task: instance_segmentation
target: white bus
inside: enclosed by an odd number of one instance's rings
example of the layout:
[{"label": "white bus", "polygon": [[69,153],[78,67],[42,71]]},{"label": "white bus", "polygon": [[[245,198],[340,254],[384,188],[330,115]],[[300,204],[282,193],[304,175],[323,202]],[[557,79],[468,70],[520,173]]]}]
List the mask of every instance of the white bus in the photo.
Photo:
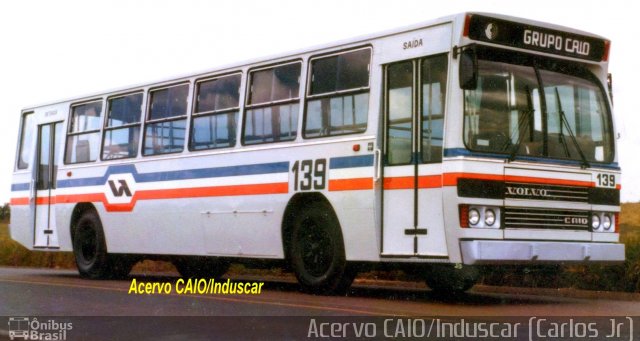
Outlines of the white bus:
[{"label": "white bus", "polygon": [[23,109],[12,188],[11,237],[32,250],[74,251],[81,277],[98,278],[127,275],[135,261],[145,258],[171,259],[183,276],[221,276],[231,262],[274,260],[291,268],[304,290],[324,293],[345,291],[358,271],[369,266],[410,269],[435,290],[464,291],[476,283],[479,266],[510,264],[605,263],[624,261],[624,245],[619,243],[620,177],[610,96],[607,85],[609,41],[592,34],[549,24],[492,14],[464,13],[401,29],[178,78]]}]

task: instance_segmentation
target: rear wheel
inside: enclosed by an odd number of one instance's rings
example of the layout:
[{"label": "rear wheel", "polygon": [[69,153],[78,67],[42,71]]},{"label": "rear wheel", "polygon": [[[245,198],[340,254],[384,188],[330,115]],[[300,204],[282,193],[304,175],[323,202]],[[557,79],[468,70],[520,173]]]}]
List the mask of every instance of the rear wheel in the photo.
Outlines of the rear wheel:
[{"label": "rear wheel", "polygon": [[181,257],[173,260],[174,265],[182,277],[187,278],[218,278],[225,274],[229,267],[229,262],[213,257]]},{"label": "rear wheel", "polygon": [[78,221],[75,230],[73,241],[73,247],[76,263],[80,276],[84,278],[94,279],[117,278],[126,277],[130,271],[135,262],[131,259],[123,255],[109,255],[107,251],[106,243],[101,222],[96,213],[92,211],[86,211]]},{"label": "rear wheel", "polygon": [[310,293],[327,294],[343,294],[349,287],[357,273],[347,265],[345,255],[343,239],[337,219],[330,206],[322,203],[314,203],[294,218],[291,236],[289,256],[292,268],[303,290]]},{"label": "rear wheel", "polygon": [[444,294],[448,295],[453,294],[460,294],[468,290],[475,285],[480,276],[480,272],[477,267],[465,265],[439,264],[437,265],[431,265],[426,274],[425,282],[433,291],[439,294]]}]

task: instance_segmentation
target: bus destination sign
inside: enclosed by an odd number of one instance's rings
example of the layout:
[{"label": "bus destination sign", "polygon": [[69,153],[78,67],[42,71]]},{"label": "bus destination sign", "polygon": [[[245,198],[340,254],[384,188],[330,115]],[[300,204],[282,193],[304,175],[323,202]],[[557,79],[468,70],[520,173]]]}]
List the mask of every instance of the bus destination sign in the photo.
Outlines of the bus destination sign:
[{"label": "bus destination sign", "polygon": [[595,61],[602,61],[605,53],[605,40],[587,36],[503,20],[479,15],[472,15],[468,24],[469,38],[480,41],[492,43],[519,48],[534,50],[559,55]]}]

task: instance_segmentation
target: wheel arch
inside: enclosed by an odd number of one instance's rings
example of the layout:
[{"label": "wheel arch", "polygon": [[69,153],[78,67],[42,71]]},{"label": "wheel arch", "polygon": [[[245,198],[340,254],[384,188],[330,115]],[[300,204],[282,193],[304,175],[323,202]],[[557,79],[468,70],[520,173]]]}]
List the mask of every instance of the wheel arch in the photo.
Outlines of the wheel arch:
[{"label": "wheel arch", "polygon": [[[290,259],[290,238],[294,225],[293,227],[294,217],[307,207],[317,204],[321,204],[326,205],[339,227],[341,235],[344,239],[344,234],[339,219],[333,206],[326,196],[319,192],[310,192],[306,193],[296,193],[288,202],[284,212],[281,230],[284,256],[288,267]],[[342,246],[346,249],[346,245]]]},{"label": "wheel arch", "polygon": [[74,240],[78,222],[85,212],[92,211],[99,217],[98,212],[95,206],[91,203],[87,202],[79,203],[74,207],[71,215],[70,226],[71,242]]}]

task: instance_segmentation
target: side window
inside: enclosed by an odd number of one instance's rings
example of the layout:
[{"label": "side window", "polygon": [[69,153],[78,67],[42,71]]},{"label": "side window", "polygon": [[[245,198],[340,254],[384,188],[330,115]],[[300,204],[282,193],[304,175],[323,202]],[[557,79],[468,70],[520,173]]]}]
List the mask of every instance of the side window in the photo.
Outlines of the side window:
[{"label": "side window", "polygon": [[149,91],[149,103],[148,114],[145,127],[144,146],[143,155],[153,155],[180,152],[183,150],[186,134],[187,100],[189,89],[189,84],[182,84],[174,86]]},{"label": "side window", "polygon": [[421,120],[422,124],[421,145],[422,143],[422,162],[427,163],[442,162],[442,153],[444,129],[444,120],[447,74],[447,66],[448,62],[447,55],[441,55],[428,58],[422,60],[421,74],[422,108]]},{"label": "side window", "polygon": [[100,146],[100,128],[102,124],[101,116],[102,112],[102,101],[95,101],[93,102],[85,103],[72,106],[71,118],[69,124],[69,129],[67,134],[67,138],[65,158],[65,163],[82,163],[95,161],[98,157]]},{"label": "side window", "polygon": [[369,96],[369,84],[371,49],[367,48],[335,55],[313,59],[310,64],[310,86],[307,96],[306,113],[304,125],[304,137],[309,138],[358,133],[364,132],[367,127]]},{"label": "side window", "polygon": [[196,82],[196,98],[195,109],[192,117],[190,145],[190,150],[200,150],[229,147],[233,147],[236,143],[236,135],[239,112],[239,93],[241,78],[239,74],[213,79]]},{"label": "side window", "polygon": [[393,165],[408,164],[412,162],[413,147],[412,149],[414,128],[413,121],[414,102],[413,98],[414,90],[414,66],[412,61],[407,61],[389,65],[386,70],[386,83],[387,90],[386,101],[387,119],[386,126],[387,132],[386,161],[388,165]]},{"label": "side window", "polygon": [[29,163],[33,157],[34,145],[35,121],[33,112],[23,114],[22,121],[20,136],[20,145],[17,169],[26,169],[29,167]]},{"label": "side window", "polygon": [[297,62],[250,72],[249,93],[244,120],[243,143],[247,145],[265,143],[289,141],[296,139],[299,107],[299,91],[301,67],[301,63]]},{"label": "side window", "polygon": [[140,133],[140,121],[142,110],[143,93],[136,93],[123,96],[109,98],[107,102],[108,106],[107,119],[103,137],[102,156],[103,160],[127,158],[135,157],[137,155]]}]

